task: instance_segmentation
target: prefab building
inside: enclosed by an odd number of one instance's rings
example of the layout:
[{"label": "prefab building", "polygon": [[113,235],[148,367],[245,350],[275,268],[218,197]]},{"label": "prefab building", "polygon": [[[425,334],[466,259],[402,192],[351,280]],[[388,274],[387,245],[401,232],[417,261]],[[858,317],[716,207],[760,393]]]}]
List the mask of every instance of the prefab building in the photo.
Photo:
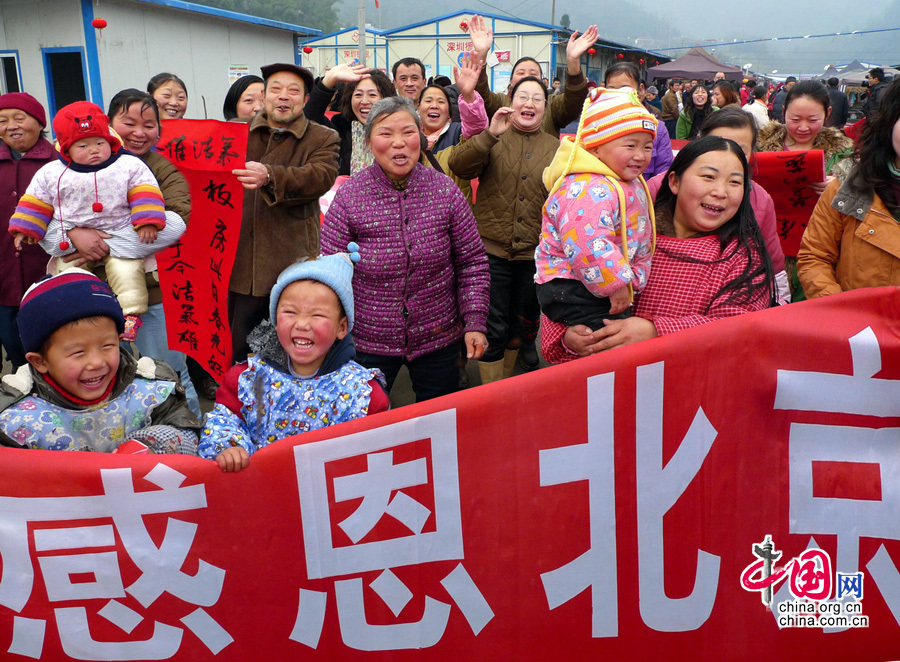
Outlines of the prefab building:
[{"label": "prefab building", "polygon": [[[348,63],[360,58],[360,34],[358,28],[352,27],[305,41],[301,44],[302,54],[302,65],[308,68],[316,75],[322,75],[329,69],[339,64]],[[365,61],[368,66],[389,72],[388,59],[388,43],[383,31],[368,27],[365,31]]]},{"label": "prefab building", "polygon": [[[463,10],[426,21],[385,31],[367,29],[367,42],[379,43],[374,52],[379,64],[367,63],[389,71],[395,61],[407,57],[415,57],[422,61],[426,70],[426,78],[436,75],[446,75],[452,79],[452,67],[459,63],[461,54],[473,48],[468,33],[468,22],[475,11]],[[531,56],[540,63],[546,77],[551,80],[555,75],[564,81],[566,66],[566,46],[572,31],[563,27],[479,12],[495,35],[493,51],[498,61],[487,72],[492,90],[505,90],[512,72],[513,65],[521,56]],[[669,60],[661,55],[599,38],[592,54],[585,54],[582,59],[582,69],[590,81],[599,82],[606,67],[617,60],[626,58],[639,64],[643,70],[657,62]],[[301,45],[314,48],[307,61],[317,64],[319,74],[338,63],[352,60],[343,48],[336,51],[343,54],[343,58],[334,59],[331,53],[335,48],[329,43],[329,38],[308,40]],[[380,46],[385,41],[384,56]],[[353,33],[358,28],[350,28],[347,32]]]},{"label": "prefab building", "polygon": [[[75,100],[90,100],[104,108],[115,93],[126,88],[144,89],[153,75],[167,70],[183,79],[188,87],[187,118],[222,119],[222,104],[231,83],[244,73],[259,74],[260,66],[276,62],[299,62],[298,43],[322,32],[309,28],[207,7],[179,0],[103,0],[97,4],[89,0],[0,0],[0,92],[25,91],[36,97],[53,117],[59,108]],[[93,26],[96,18],[106,22],[102,29]]]}]

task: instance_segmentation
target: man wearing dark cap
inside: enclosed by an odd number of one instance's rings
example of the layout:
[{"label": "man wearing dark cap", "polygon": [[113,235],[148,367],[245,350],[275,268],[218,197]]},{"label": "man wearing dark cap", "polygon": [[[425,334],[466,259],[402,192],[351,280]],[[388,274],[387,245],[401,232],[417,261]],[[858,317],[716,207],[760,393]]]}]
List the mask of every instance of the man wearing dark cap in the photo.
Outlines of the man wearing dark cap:
[{"label": "man wearing dark cap", "polygon": [[299,258],[316,256],[319,251],[320,197],[330,189],[337,177],[340,140],[335,131],[307,120],[302,112],[315,79],[308,70],[293,64],[272,64],[261,68],[265,84],[265,108],[250,121],[246,165],[232,172],[245,188],[241,231],[229,287],[229,318],[235,362],[245,361],[249,350],[246,340],[251,330],[269,314],[269,294],[280,272]]}]

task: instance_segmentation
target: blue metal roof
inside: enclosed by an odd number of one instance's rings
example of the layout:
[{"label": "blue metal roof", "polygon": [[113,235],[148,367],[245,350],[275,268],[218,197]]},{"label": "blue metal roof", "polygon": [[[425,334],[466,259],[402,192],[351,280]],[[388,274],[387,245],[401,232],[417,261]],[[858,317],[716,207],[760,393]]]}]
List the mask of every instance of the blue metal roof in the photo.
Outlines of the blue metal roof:
[{"label": "blue metal roof", "polygon": [[176,9],[247,23],[264,27],[268,27],[311,36],[322,34],[320,30],[274,20],[211,7],[181,0],[132,0],[139,3],[156,5]]},{"label": "blue metal roof", "polygon": [[[353,31],[358,30],[357,25],[352,27],[346,28],[338,31],[314,37],[300,43],[307,43],[307,41],[318,41],[318,40],[336,36]],[[378,37],[384,37],[386,33],[385,31],[369,27],[364,31],[368,34],[370,33]]]},{"label": "blue metal roof", "polygon": [[[514,17],[480,12],[465,9],[456,12],[416,23],[381,32],[382,36],[389,37],[396,35],[396,33],[434,23],[459,16],[469,17],[475,14],[487,19],[501,20],[535,27],[551,31],[567,34],[571,34],[573,30],[562,26],[548,24],[526,20]],[[598,35],[598,43],[607,46],[611,46],[618,49],[651,54],[657,57],[669,58],[660,53],[616,42]]]},{"label": "blue metal roof", "polygon": [[472,10],[465,9],[459,11],[416,23],[385,31],[384,35],[390,35],[397,32],[410,29],[437,22],[458,16],[464,16],[471,17],[474,13],[486,19],[502,20],[541,28],[547,30],[563,32],[572,32],[561,26],[530,21],[510,16],[505,16],[480,12]]}]

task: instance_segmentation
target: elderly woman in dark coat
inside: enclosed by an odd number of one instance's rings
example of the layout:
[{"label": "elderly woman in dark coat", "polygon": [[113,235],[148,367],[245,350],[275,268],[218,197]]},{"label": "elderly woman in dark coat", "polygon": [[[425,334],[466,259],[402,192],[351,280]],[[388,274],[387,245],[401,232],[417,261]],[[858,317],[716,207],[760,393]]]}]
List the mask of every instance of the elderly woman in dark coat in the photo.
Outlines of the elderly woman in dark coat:
[{"label": "elderly woman in dark coat", "polygon": [[34,175],[42,166],[56,158],[56,150],[42,135],[46,122],[45,110],[36,99],[27,93],[8,93],[0,97],[0,200],[0,304],[0,340],[8,358],[16,369],[26,363],[16,323],[20,302],[27,288],[46,273],[49,256],[38,244],[26,245],[17,253],[13,244],[13,238],[8,231],[9,222],[19,198],[23,194]]}]

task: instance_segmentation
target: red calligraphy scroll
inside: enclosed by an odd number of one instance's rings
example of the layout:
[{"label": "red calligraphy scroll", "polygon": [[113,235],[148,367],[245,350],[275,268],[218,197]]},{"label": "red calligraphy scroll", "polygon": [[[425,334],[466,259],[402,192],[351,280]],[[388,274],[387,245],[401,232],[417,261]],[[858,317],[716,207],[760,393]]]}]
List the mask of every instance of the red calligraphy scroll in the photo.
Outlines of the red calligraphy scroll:
[{"label": "red calligraphy scroll", "polygon": [[231,337],[227,313],[228,286],[238,242],[242,213],[243,188],[230,171],[245,164],[248,127],[246,123],[180,119],[164,121],[164,138],[159,148],[160,153],[174,163],[185,176],[190,187],[192,207],[188,229],[179,242],[157,255],[166,318],[169,348],[191,355],[218,381],[232,363]]},{"label": "red calligraphy scroll", "polygon": [[[225,662],[256,660],[442,661],[547,660],[856,660],[873,662],[900,659],[900,493],[900,288],[860,290],[736,317],[278,442],[252,455],[247,470],[224,475],[214,461],[182,456],[104,454],[0,449],[0,657],[5,661],[102,659]],[[838,590],[845,598],[841,613],[867,620],[837,631],[806,625],[803,599],[830,596],[818,609],[834,609]],[[790,567],[779,584],[765,580]]]},{"label": "red calligraphy scroll", "polygon": [[754,154],[755,168],[753,179],[767,191],[773,198],[778,226],[778,233],[784,254],[792,257],[797,255],[803,234],[819,196],[810,188],[809,183],[825,181],[824,154],[822,150],[805,151],[759,152]]}]

